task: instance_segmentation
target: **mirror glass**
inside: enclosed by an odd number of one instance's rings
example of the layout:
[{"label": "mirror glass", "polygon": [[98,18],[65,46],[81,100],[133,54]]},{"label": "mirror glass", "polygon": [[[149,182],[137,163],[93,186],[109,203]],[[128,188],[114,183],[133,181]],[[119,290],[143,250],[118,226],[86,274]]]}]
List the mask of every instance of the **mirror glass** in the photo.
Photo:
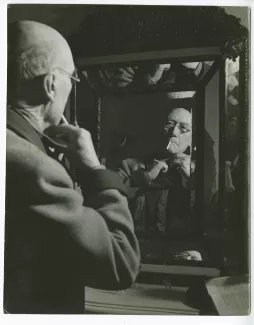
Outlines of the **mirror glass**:
[{"label": "mirror glass", "polygon": [[[110,95],[103,97],[102,103],[100,157],[106,166],[119,174],[128,189],[129,199],[129,204],[133,217],[136,232],[140,240],[143,262],[163,264],[171,263],[173,259],[178,257],[171,255],[185,249],[194,247],[183,247],[197,231],[196,224],[197,220],[191,216],[191,209],[195,203],[195,145],[193,141],[193,130],[192,105],[194,101],[190,99],[180,100],[173,100],[164,92],[142,94],[131,94],[124,96],[118,96]],[[184,261],[185,254],[181,257]],[[178,248],[175,247],[178,242]]]},{"label": "mirror glass", "polygon": [[[214,266],[221,263],[218,252],[224,225],[219,218],[218,198],[220,190],[219,186],[220,164],[220,107],[219,90],[220,78],[217,61],[176,62],[170,63],[149,61],[135,64],[125,63],[95,65],[82,69],[82,74],[86,82],[79,84],[77,91],[78,120],[80,125],[95,133],[94,141],[99,141],[98,152],[101,161],[108,168],[118,173],[128,190],[128,201],[133,217],[135,228],[140,244],[142,263],[162,265],[175,265]],[[230,73],[230,65],[227,61],[227,75],[226,79],[228,95],[227,117],[228,125],[226,137],[226,147],[231,159],[236,149],[232,129],[235,124],[235,107],[237,98],[235,92],[236,82]],[[228,178],[226,178],[226,188],[228,185]],[[229,165],[225,161],[225,169]]]}]

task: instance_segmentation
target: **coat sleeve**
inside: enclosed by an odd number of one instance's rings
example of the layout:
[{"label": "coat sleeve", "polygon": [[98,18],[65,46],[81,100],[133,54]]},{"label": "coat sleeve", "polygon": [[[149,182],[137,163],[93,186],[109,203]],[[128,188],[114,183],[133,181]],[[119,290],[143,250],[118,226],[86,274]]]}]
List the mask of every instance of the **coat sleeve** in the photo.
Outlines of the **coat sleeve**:
[{"label": "coat sleeve", "polygon": [[[151,183],[151,180],[146,171],[143,164],[135,159],[127,159],[123,161],[122,161],[117,171],[118,174],[121,178],[127,190],[127,195],[129,199],[131,199],[135,198],[139,189],[143,191],[147,191],[150,187]],[[131,162],[131,164],[127,163]]]},{"label": "coat sleeve", "polygon": [[32,215],[34,219],[42,220],[48,224],[48,229],[57,229],[57,235],[55,239],[62,252],[59,252],[72,264],[74,268],[78,268],[83,280],[84,285],[105,289],[123,289],[129,287],[135,280],[139,268],[140,258],[138,242],[135,236],[132,218],[128,206],[123,184],[116,174],[107,170],[97,170],[83,175],[82,186],[84,197],[74,189],[72,181],[66,171],[59,163],[40,152],[33,146],[27,150],[14,150],[8,153],[7,167],[8,183],[7,195],[18,198],[16,207],[9,207],[9,209],[19,209],[20,214]]}]

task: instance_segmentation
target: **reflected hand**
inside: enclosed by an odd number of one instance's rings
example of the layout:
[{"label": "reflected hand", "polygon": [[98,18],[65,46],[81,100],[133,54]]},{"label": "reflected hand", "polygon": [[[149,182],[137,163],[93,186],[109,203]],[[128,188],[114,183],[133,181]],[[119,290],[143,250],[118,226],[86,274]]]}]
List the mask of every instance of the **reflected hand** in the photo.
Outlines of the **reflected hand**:
[{"label": "reflected hand", "polygon": [[200,62],[186,62],[181,64],[183,65],[183,66],[189,69],[194,70],[196,69]]},{"label": "reflected hand", "polygon": [[193,162],[191,162],[190,156],[183,153],[179,153],[174,155],[174,158],[172,162],[173,165],[177,165],[180,167],[181,171],[186,178],[190,178],[190,174],[195,171],[195,163]]},{"label": "reflected hand", "polygon": [[139,160],[134,158],[130,158],[123,160],[121,163],[122,166],[121,166],[128,176],[130,176],[132,173],[133,172],[137,171],[141,169],[145,169],[145,165]]},{"label": "reflected hand", "polygon": [[100,167],[100,163],[95,151],[92,140],[90,132],[82,128],[77,127],[70,125],[62,124],[58,126],[52,126],[46,130],[46,134],[52,138],[55,143],[55,147],[61,150],[75,167],[88,170]]},{"label": "reflected hand", "polygon": [[111,77],[114,84],[119,87],[124,87],[128,85],[133,81],[137,67],[133,67],[127,66],[125,67],[119,68]]},{"label": "reflected hand", "polygon": [[152,180],[156,179],[160,172],[166,173],[168,169],[168,164],[167,166],[166,162],[162,161],[158,161],[156,160],[153,165],[148,172],[148,174],[151,179]]},{"label": "reflected hand", "polygon": [[166,70],[170,69],[171,64],[159,64],[161,65],[157,65],[153,66],[153,67],[150,72],[149,75],[150,80],[154,83],[156,83],[161,79],[162,75]]}]

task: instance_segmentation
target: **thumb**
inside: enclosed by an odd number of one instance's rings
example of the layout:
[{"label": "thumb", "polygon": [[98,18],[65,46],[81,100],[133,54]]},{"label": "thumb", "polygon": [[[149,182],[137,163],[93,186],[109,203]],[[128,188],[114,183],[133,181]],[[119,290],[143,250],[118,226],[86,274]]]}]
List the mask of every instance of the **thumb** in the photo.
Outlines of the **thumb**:
[{"label": "thumb", "polygon": [[126,160],[122,161],[122,166],[127,175],[130,176],[131,172],[130,174],[130,170],[128,164]]},{"label": "thumb", "polygon": [[168,166],[165,162],[162,166],[162,172],[165,173],[166,173],[168,169]]}]

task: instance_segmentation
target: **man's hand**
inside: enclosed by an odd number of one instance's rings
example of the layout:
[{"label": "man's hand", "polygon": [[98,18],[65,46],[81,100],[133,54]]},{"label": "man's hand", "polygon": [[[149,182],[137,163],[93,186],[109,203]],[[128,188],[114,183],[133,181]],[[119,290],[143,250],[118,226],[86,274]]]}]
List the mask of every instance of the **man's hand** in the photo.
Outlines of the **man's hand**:
[{"label": "man's hand", "polygon": [[77,168],[82,170],[86,169],[87,170],[95,169],[99,167],[100,163],[95,151],[90,133],[90,132],[82,128],[77,127],[70,125],[63,124],[51,127],[46,130],[46,134],[51,138],[52,138],[55,144],[54,146],[58,149],[60,149],[73,164]]},{"label": "man's hand", "polygon": [[190,177],[191,172],[193,172],[195,168],[195,166],[194,162],[191,162],[190,157],[191,156],[181,153],[177,153],[179,154],[174,155],[174,158],[172,164],[174,165],[178,165],[181,169],[182,173],[185,177],[189,179]]},{"label": "man's hand", "polygon": [[165,173],[166,173],[168,169],[168,165],[163,161],[159,161],[155,160],[153,165],[148,172],[148,174],[151,179],[152,180],[156,179],[159,174],[161,171]]}]

